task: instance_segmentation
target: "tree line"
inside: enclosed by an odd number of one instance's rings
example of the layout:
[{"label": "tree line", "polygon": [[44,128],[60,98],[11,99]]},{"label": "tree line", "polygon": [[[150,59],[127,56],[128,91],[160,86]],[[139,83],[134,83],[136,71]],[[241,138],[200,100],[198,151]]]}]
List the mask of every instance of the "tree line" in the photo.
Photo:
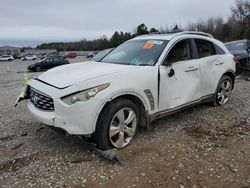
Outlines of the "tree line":
[{"label": "tree line", "polygon": [[84,39],[76,42],[64,42],[44,43],[36,47],[39,49],[56,49],[59,51],[85,51],[100,50],[108,48],[115,47],[128,40],[141,35],[153,33],[166,33],[179,30],[199,31],[206,32],[212,34],[216,38],[224,42],[242,39],[250,39],[250,0],[235,0],[235,4],[231,8],[231,14],[227,20],[225,20],[221,17],[212,17],[205,20],[200,20],[196,22],[187,24],[186,26],[177,26],[179,25],[162,27],[158,29],[154,28],[149,28],[143,23],[137,26],[137,27],[133,33],[129,32],[115,31],[110,39],[104,35],[98,39],[94,40],[88,40]]}]

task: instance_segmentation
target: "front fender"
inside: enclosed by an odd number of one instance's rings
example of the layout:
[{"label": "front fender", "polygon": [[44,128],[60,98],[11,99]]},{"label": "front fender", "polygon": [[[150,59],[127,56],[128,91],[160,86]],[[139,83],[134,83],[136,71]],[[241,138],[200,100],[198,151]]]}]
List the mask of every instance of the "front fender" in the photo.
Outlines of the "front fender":
[{"label": "front fender", "polygon": [[98,124],[97,123],[98,118],[103,109],[107,103],[112,101],[117,98],[120,97],[127,95],[129,95],[137,97],[141,101],[144,106],[146,112],[148,117],[150,106],[150,105],[146,98],[145,94],[141,92],[135,90],[129,89],[131,90],[127,90],[123,89],[125,90],[119,90],[111,94],[107,95],[98,108],[94,122],[94,125]]}]

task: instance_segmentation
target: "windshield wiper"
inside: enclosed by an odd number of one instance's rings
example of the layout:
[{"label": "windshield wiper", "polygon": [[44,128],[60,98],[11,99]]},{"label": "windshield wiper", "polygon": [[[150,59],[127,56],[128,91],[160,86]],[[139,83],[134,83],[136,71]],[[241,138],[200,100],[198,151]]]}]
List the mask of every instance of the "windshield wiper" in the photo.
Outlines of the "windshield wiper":
[{"label": "windshield wiper", "polygon": [[138,66],[151,66],[153,65],[147,64],[138,64]]}]

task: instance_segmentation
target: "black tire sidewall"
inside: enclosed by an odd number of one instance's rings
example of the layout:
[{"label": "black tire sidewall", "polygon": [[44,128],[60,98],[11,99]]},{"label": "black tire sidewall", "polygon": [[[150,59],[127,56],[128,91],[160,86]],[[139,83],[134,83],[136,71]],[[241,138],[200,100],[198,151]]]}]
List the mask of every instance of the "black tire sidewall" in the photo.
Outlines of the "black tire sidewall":
[{"label": "black tire sidewall", "polygon": [[[120,99],[116,99],[105,106],[100,115],[97,122],[96,129],[96,130],[93,136],[94,140],[96,143],[98,148],[103,149],[101,150],[106,150],[114,148],[114,147],[110,141],[109,136],[109,132],[110,124],[113,118],[118,111],[123,108],[128,107],[132,109],[133,109],[136,114],[137,122],[136,132],[137,132],[139,123],[139,113],[137,108],[135,104],[131,101],[127,99],[123,98],[118,98]],[[131,142],[133,140],[132,138]]]},{"label": "black tire sidewall", "polygon": [[227,104],[231,97],[231,95],[229,96],[229,100],[227,101],[228,102],[222,105],[218,102],[218,96],[217,98],[220,88],[220,87],[223,81],[224,83],[225,80],[229,80],[231,84],[230,88],[231,86],[231,91],[232,93],[233,82],[231,78],[229,76],[225,75],[220,79],[220,80],[218,85],[216,91],[214,102],[214,106],[222,106],[226,104]]}]

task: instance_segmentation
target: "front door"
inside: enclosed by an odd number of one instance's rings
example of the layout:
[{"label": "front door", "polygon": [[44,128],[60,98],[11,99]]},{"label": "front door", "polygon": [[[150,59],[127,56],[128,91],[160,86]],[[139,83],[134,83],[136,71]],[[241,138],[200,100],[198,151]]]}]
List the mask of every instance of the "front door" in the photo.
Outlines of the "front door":
[{"label": "front door", "polygon": [[[169,110],[187,105],[200,100],[200,67],[198,59],[193,59],[194,55],[191,46],[191,40],[187,39],[182,40],[175,44],[169,52],[165,60],[167,63],[167,65],[161,65],[159,68],[160,74],[159,109],[161,111]],[[173,76],[169,75],[171,68],[175,72]]]}]

